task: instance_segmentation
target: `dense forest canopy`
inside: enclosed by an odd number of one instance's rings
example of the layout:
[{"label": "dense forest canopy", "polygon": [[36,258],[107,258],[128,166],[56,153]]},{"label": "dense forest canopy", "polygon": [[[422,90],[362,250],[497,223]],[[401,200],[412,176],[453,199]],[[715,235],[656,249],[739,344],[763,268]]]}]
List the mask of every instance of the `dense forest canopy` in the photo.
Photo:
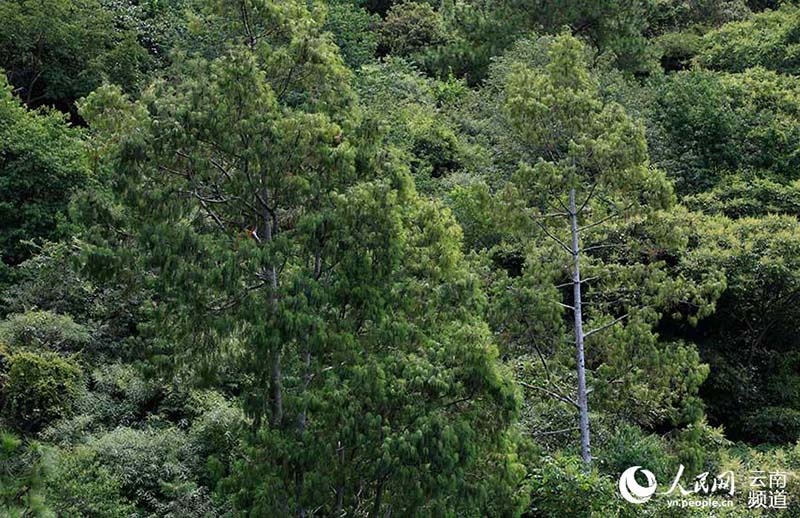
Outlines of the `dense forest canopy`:
[{"label": "dense forest canopy", "polygon": [[[797,516],[800,505],[800,282],[800,6],[793,1],[720,0],[0,0],[0,490],[0,515],[9,517],[426,516],[622,517],[649,516]],[[728,472],[736,489],[687,492],[710,502],[706,508],[681,508],[662,495],[637,505],[618,490],[620,475],[641,466],[665,493],[678,473],[683,489]],[[788,473],[783,484],[760,492],[752,473]]]}]

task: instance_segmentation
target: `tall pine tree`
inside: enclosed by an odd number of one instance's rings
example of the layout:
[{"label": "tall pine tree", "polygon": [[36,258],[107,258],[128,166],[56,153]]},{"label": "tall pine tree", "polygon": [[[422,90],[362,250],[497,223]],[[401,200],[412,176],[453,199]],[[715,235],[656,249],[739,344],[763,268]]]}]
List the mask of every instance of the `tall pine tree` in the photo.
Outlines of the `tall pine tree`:
[{"label": "tall pine tree", "polygon": [[130,215],[130,229],[120,234],[153,289],[160,339],[176,341],[175,352],[196,372],[234,369],[242,380],[237,389],[252,420],[248,454],[221,487],[232,495],[235,505],[258,515],[421,514],[439,515],[462,511],[504,512],[516,505],[511,495],[521,475],[508,427],[518,404],[512,385],[496,366],[497,354],[488,327],[480,318],[484,300],[475,278],[465,269],[460,248],[461,232],[447,209],[417,194],[406,167],[380,146],[373,125],[361,119],[347,69],[305,2],[218,2],[193,26],[203,44],[179,57],[171,73],[138,102],[132,102],[111,86],[95,92],[82,107],[113,172],[112,187]]}]

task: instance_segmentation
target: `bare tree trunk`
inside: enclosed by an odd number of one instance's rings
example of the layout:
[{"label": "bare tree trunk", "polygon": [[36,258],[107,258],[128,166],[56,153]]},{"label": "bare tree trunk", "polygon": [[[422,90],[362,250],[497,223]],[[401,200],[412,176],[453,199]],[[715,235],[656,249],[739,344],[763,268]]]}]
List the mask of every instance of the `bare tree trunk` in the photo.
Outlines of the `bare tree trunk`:
[{"label": "bare tree trunk", "polygon": [[578,384],[578,395],[577,400],[580,416],[581,452],[582,459],[587,464],[591,463],[589,422],[585,367],[583,322],[582,321],[582,302],[580,268],[580,256],[576,201],[576,193],[573,187],[569,194],[569,208],[571,224],[572,250],[573,262],[574,322]]}]

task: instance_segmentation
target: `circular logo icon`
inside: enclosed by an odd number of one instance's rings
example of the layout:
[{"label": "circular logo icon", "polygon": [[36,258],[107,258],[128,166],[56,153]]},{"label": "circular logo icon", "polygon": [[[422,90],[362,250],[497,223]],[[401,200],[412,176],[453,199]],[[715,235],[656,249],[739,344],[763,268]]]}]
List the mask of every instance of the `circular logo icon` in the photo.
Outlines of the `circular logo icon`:
[{"label": "circular logo icon", "polygon": [[641,469],[647,480],[647,485],[643,486],[638,483],[635,478],[636,471],[640,470],[641,466],[634,466],[624,471],[620,477],[619,482],[619,489],[620,493],[625,500],[631,503],[640,504],[647,502],[656,491],[657,485],[655,477],[653,473],[645,469]]}]

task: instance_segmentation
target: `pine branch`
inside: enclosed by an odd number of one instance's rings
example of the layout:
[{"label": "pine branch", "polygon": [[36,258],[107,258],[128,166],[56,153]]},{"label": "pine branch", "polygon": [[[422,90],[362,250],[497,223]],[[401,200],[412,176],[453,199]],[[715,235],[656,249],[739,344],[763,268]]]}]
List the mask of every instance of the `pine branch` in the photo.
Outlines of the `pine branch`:
[{"label": "pine branch", "polygon": [[543,392],[561,401],[569,404],[579,409],[577,402],[573,399],[567,396],[540,386],[530,384],[522,381],[518,381],[519,384],[526,388]]},{"label": "pine branch", "polygon": [[627,313],[619,317],[613,320],[613,321],[598,328],[596,328],[588,332],[583,335],[584,339],[589,337],[594,334],[602,331],[611,327],[624,319],[630,315]]},{"label": "pine branch", "polygon": [[534,220],[535,222],[545,234],[553,240],[569,253],[573,255],[573,250],[569,247],[561,240],[557,237],[548,231],[544,225],[541,222]]},{"label": "pine branch", "polygon": [[537,432],[531,435],[536,438],[547,436],[571,432],[579,430],[579,427],[569,427],[569,428],[547,431]]},{"label": "pine branch", "polygon": [[597,186],[597,182],[596,182],[594,183],[593,183],[589,193],[584,201],[581,205],[576,212],[576,216],[577,215],[581,214],[593,195],[595,190]]}]

